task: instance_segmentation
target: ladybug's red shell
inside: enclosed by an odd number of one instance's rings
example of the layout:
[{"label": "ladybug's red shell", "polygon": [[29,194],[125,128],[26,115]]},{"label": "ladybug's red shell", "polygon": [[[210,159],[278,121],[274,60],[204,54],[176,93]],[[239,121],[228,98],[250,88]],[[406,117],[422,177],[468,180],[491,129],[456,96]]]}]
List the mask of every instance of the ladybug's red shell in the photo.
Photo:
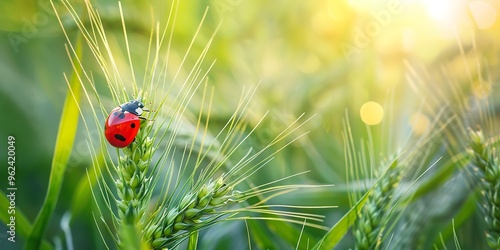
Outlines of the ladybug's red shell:
[{"label": "ladybug's red shell", "polygon": [[116,107],[118,108],[113,109],[107,119],[105,125],[105,136],[108,142],[113,146],[119,148],[123,148],[127,146],[133,142],[139,130],[140,126],[140,120],[139,116],[124,110],[120,107]]}]

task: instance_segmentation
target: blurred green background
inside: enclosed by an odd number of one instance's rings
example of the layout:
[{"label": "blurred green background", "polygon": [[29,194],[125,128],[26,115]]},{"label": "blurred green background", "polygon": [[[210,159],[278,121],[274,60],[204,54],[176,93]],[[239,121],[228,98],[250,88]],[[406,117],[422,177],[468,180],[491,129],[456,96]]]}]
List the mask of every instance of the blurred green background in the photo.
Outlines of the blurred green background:
[{"label": "blurred green background", "polygon": [[[252,178],[258,182],[269,181],[307,170],[311,172],[290,181],[307,184],[337,184],[336,188],[306,191],[295,196],[286,196],[277,201],[299,205],[338,205],[338,209],[317,212],[327,215],[324,225],[331,227],[350,207],[346,185],[346,171],[342,122],[348,114],[356,144],[366,136],[367,124],[372,132],[376,161],[398,153],[407,138],[417,138],[433,126],[433,114],[427,110],[438,110],[441,105],[453,105],[452,94],[433,95],[433,89],[443,85],[455,84],[467,94],[462,98],[491,96],[494,105],[499,74],[500,2],[491,0],[472,1],[388,0],[380,1],[358,0],[274,1],[212,0],[208,1],[180,1],[174,32],[171,57],[172,64],[178,63],[186,51],[207,7],[208,15],[189,55],[186,67],[192,65],[214,31],[220,26],[207,57],[205,68],[215,59],[216,63],[209,73],[209,83],[216,91],[210,120],[215,124],[210,129],[214,133],[230,118],[242,89],[260,83],[253,100],[248,122],[253,126],[267,110],[271,113],[248,143],[262,145],[303,113],[314,118],[299,130],[311,133],[281,152],[267,167]],[[69,74],[72,70],[65,47],[66,40],[48,1],[18,1],[2,0],[0,5],[0,106],[4,109],[0,125],[0,160],[5,167],[8,135],[16,136],[16,154],[17,206],[33,221],[41,206],[47,185],[58,126],[67,87],[62,73]],[[157,0],[148,2],[126,0],[122,2],[136,74],[141,75],[151,28],[151,19],[165,23],[172,3]],[[78,182],[91,162],[85,143],[86,131],[80,126],[56,212],[47,235],[48,240],[61,235],[58,221],[68,208]],[[95,249],[103,247],[92,220],[90,207],[74,224],[73,235],[77,249]],[[92,2],[99,10],[107,32],[113,37],[112,42],[122,46],[122,30],[117,1],[100,0]],[[114,108],[99,67],[89,66],[103,91],[101,97]],[[56,1],[69,36],[74,39],[78,30]],[[458,236],[465,249],[478,243],[465,230]],[[126,55],[118,58],[124,76],[129,75]],[[198,114],[200,96],[196,96],[190,108],[192,114]],[[235,242],[226,237],[218,243],[228,248]],[[6,171],[0,172],[1,188],[5,189]],[[3,224],[0,233],[0,245],[6,244]],[[94,59],[87,50],[83,57],[91,65]],[[348,237],[338,249],[345,249],[352,245]],[[223,230],[231,231],[233,226],[224,223]],[[72,1],[76,8],[82,8],[80,1]],[[469,126],[478,125],[472,116]],[[211,228],[205,237],[222,237],[212,235]],[[320,239],[322,232],[311,230]],[[477,85],[478,78],[487,83]]]}]

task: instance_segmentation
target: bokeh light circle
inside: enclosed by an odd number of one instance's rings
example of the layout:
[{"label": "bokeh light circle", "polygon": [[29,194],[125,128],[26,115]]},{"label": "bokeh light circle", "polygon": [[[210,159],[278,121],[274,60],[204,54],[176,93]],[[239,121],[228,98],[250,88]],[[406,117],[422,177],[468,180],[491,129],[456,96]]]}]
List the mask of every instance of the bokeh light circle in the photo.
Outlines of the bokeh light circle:
[{"label": "bokeh light circle", "polygon": [[363,122],[368,125],[375,125],[379,124],[382,120],[384,115],[384,111],[381,105],[376,102],[370,101],[365,103],[364,103],[360,109],[360,115]]}]

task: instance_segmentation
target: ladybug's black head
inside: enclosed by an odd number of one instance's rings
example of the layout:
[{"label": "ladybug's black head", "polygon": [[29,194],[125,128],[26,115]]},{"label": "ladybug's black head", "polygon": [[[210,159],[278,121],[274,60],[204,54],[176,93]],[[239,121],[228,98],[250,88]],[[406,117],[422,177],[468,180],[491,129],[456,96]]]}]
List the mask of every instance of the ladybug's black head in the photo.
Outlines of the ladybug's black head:
[{"label": "ladybug's black head", "polygon": [[137,100],[131,100],[128,104],[136,106],[140,108],[144,108],[144,105],[141,101]]},{"label": "ladybug's black head", "polygon": [[120,105],[120,106],[122,109],[123,110],[134,114],[138,116],[142,115],[143,111],[144,105],[141,101],[135,100],[131,100],[130,102]]}]

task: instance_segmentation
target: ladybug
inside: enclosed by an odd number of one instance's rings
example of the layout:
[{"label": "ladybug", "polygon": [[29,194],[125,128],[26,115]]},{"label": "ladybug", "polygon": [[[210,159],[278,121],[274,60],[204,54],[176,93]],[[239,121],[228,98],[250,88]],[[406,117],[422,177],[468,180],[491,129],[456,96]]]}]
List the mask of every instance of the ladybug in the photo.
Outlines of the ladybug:
[{"label": "ladybug", "polygon": [[144,105],[141,101],[137,100],[130,100],[132,101],[123,104],[116,108],[112,110],[107,119],[105,123],[105,129],[104,133],[107,140],[111,145],[117,148],[123,148],[131,144],[135,139],[140,127],[140,119],[146,119],[141,116],[144,110]]}]

